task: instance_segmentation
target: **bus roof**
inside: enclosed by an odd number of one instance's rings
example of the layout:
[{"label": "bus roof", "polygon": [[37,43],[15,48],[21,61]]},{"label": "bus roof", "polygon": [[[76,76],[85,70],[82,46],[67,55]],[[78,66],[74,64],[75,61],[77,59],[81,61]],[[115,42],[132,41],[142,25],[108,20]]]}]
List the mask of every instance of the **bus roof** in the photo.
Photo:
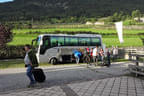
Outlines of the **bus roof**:
[{"label": "bus roof", "polygon": [[95,34],[77,34],[73,35],[63,34],[40,34],[42,35],[38,35],[42,37],[45,36],[67,36],[80,37],[100,37],[101,39],[101,35]]}]

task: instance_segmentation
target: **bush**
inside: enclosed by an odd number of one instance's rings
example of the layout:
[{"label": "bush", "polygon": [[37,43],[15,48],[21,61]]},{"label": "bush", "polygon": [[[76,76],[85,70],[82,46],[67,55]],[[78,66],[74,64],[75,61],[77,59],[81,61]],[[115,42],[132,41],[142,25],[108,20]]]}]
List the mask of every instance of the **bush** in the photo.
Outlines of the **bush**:
[{"label": "bush", "polygon": [[126,25],[136,25],[137,22],[134,20],[125,20],[123,24]]},{"label": "bush", "polygon": [[11,29],[3,25],[0,25],[0,47],[4,47],[6,44],[7,43],[11,41],[12,39],[12,34]]},{"label": "bush", "polygon": [[25,51],[23,50],[24,46],[8,46],[5,48],[1,48],[0,51],[0,58],[3,59],[10,59],[23,58],[25,54]]}]

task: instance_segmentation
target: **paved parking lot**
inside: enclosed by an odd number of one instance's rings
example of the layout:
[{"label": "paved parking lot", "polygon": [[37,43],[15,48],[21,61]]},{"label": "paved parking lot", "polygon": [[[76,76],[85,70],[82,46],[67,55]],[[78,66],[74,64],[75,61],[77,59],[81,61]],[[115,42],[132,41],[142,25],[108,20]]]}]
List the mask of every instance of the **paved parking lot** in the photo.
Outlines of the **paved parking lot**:
[{"label": "paved parking lot", "polygon": [[137,78],[125,76],[121,76],[119,77],[107,78],[105,79],[89,81],[78,83],[67,84],[56,86],[51,87],[47,88],[48,87],[40,88],[32,88],[28,89],[20,90],[13,92],[12,92],[5,94],[1,94],[0,96],[144,96],[144,80],[139,79]]},{"label": "paved parking lot", "polygon": [[67,85],[73,90],[74,90],[75,93],[77,93],[77,96],[144,96],[144,80],[141,80],[133,77],[121,76],[122,77],[117,77],[109,78],[101,80],[92,81],[80,83],[79,84],[75,83],[77,84],[73,84]]},{"label": "paved parking lot", "polygon": [[50,68],[52,69],[47,68],[43,68],[47,78],[46,82],[41,84],[35,84],[37,85],[33,88],[26,88],[27,83],[28,85],[28,80],[24,73],[15,72],[12,74],[0,74],[1,79],[0,80],[0,96],[144,96],[144,80],[139,79],[134,77],[127,76],[123,76],[130,73],[127,69],[128,64],[132,64],[129,62],[121,62],[119,63],[113,63],[111,67],[110,68],[104,67],[92,67],[88,68],[87,69],[85,65],[78,66],[74,66],[62,68]]}]

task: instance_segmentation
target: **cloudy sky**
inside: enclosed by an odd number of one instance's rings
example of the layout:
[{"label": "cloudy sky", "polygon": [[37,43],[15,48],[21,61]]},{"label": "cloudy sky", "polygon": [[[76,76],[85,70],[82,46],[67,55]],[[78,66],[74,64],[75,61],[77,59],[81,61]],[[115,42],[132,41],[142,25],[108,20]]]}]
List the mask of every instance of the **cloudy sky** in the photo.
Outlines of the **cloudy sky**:
[{"label": "cloudy sky", "polygon": [[12,1],[14,0],[0,0],[0,3],[5,2]]}]

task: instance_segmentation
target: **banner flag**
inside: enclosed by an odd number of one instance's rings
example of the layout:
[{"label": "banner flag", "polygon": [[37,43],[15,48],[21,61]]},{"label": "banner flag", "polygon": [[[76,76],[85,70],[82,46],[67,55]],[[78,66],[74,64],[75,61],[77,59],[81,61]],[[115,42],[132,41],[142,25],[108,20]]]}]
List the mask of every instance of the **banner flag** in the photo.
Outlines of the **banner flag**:
[{"label": "banner flag", "polygon": [[115,24],[118,35],[118,36],[120,43],[123,43],[124,42],[123,37],[123,22],[122,21],[120,22],[116,22]]}]

